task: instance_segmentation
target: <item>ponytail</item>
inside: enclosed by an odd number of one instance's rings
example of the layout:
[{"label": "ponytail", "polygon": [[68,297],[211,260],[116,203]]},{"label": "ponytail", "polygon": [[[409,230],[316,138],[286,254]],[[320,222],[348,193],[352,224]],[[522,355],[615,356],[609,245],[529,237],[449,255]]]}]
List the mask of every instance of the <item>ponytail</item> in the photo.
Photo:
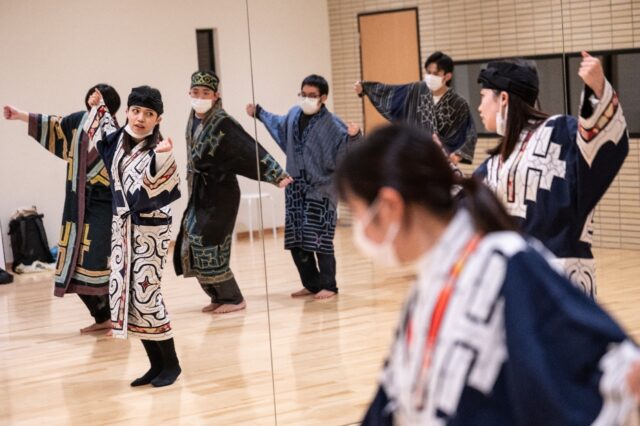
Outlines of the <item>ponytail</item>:
[{"label": "ponytail", "polygon": [[[423,130],[401,124],[392,124],[373,131],[365,140],[350,150],[338,166],[334,178],[340,198],[344,200],[352,196],[356,196],[371,205],[376,199],[381,188],[386,187],[394,188],[401,196],[406,204],[422,207],[440,218],[451,218],[459,208],[466,208],[473,218],[477,230],[484,234],[492,232],[519,229],[492,191],[476,178],[465,178],[454,173],[442,149],[432,139],[431,135]],[[455,198],[453,194],[458,186],[462,191]]]}]

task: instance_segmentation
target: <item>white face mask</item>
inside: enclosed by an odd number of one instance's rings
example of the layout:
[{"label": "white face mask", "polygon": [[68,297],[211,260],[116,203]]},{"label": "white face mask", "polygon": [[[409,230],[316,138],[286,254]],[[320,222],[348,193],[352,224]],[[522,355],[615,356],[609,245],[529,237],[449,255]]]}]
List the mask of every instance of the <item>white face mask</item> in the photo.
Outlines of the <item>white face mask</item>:
[{"label": "white face mask", "polygon": [[508,113],[508,103],[505,108],[504,115],[502,113],[502,106],[500,106],[499,110],[496,116],[496,133],[501,136],[505,136],[506,132],[506,128]]},{"label": "white face mask", "polygon": [[441,76],[429,74],[425,74],[424,76],[424,80],[430,90],[433,92],[437,91],[442,88],[443,84],[443,77]]},{"label": "white face mask", "polygon": [[139,134],[134,131],[130,126],[128,123],[127,123],[124,129],[131,137],[138,139],[143,139],[149,136],[153,133],[153,130],[145,134]]},{"label": "white face mask", "polygon": [[192,108],[196,113],[203,114],[207,112],[211,109],[213,104],[213,100],[211,99],[207,99],[191,98],[191,106]]},{"label": "white face mask", "polygon": [[368,226],[375,214],[376,205],[374,204],[369,210],[364,221],[356,220],[353,230],[353,234],[354,242],[363,255],[371,259],[376,263],[382,266],[392,267],[399,266],[401,263],[397,255],[393,244],[399,232],[400,228],[399,223],[392,223],[389,227],[382,243],[375,243],[368,238],[365,233],[365,228]]},{"label": "white face mask", "polygon": [[305,115],[312,115],[318,112],[321,106],[320,98],[315,99],[307,97],[299,97],[298,103]]}]

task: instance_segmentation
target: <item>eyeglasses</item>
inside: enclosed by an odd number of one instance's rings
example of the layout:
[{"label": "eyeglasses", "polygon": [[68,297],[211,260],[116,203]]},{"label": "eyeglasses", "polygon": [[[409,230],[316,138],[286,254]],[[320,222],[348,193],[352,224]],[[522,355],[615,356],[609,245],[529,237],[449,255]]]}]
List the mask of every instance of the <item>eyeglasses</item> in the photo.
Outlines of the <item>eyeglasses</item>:
[{"label": "eyeglasses", "polygon": [[301,93],[298,93],[298,97],[301,98],[320,99],[322,95],[312,94],[307,94],[303,92],[299,92]]}]

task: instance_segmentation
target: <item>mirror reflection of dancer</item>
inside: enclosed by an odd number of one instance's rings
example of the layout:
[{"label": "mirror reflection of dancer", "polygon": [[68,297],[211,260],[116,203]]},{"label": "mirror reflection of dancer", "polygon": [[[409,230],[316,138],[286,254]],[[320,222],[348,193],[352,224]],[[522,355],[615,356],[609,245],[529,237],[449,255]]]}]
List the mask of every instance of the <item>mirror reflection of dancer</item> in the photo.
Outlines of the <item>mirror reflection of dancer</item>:
[{"label": "mirror reflection of dancer", "polygon": [[310,75],[303,80],[299,97],[299,105],[294,107],[284,116],[272,114],[258,105],[247,104],[247,113],[261,121],[286,155],[287,159],[286,171],[294,178],[293,183],[286,188],[285,248],[290,251],[299,273],[304,288],[292,294],[294,298],[313,294],[316,299],[326,299],[335,296],[338,291],[336,279],[336,262],[333,243],[337,217],[337,197],[332,186],[333,174],[337,164],[349,145],[361,136],[360,128],[354,124],[346,125],[325,107],[330,87],[322,76]]},{"label": "mirror reflection of dancer", "polygon": [[[270,154],[247,133],[222,107],[222,100],[218,91],[219,79],[212,71],[197,71],[192,74],[190,91],[191,107],[186,133],[188,166],[187,175],[189,190],[189,202],[183,217],[174,252],[174,266],[177,274],[197,278],[202,288],[210,298],[210,302],[201,311],[222,314],[245,309],[246,302],[230,267],[230,260],[233,232],[239,207],[241,194],[237,176],[270,183],[284,189],[292,180]],[[258,151],[259,165],[256,165],[256,147]]]},{"label": "mirror reflection of dancer", "polygon": [[127,102],[127,122],[124,128],[117,128],[111,115],[105,107],[99,92],[95,92],[90,99],[90,105],[94,107],[87,127],[90,137],[96,140],[98,149],[109,172],[113,197],[110,294],[111,315],[114,337],[126,339],[130,335],[141,338],[151,365],[150,371],[132,382],[131,387],[151,384],[156,387],[166,386],[174,383],[181,371],[175,349],[170,321],[161,291],[160,284],[170,240],[171,224],[171,211],[168,205],[180,197],[177,167],[173,156],[171,139],[161,140],[159,125],[163,111],[163,104],[160,92],[146,85],[132,89]]},{"label": "mirror reflection of dancer", "polygon": [[[10,106],[4,106],[4,118],[11,120],[20,120],[28,123],[29,134],[51,153],[67,162],[67,175],[64,207],[54,282],[54,296],[62,297],[67,293],[76,293],[86,306],[95,323],[80,330],[84,333],[111,328],[108,289],[110,270],[109,266],[111,222],[111,195],[107,170],[95,147],[82,128],[88,118],[88,111],[81,111],[62,117],[44,114],[27,113]],[[120,106],[120,97],[114,88],[105,84],[98,84],[89,89],[85,97],[85,105],[89,111],[88,98],[98,88],[103,93],[105,105],[114,116]]]},{"label": "mirror reflection of dancer", "polygon": [[[355,240],[365,253],[381,264],[417,264],[418,280],[409,291],[381,378],[379,388],[362,424],[368,426],[461,424],[466,425],[620,425],[635,410],[639,384],[640,350],[613,319],[546,261],[550,255],[540,243],[523,239],[515,223],[491,190],[474,178],[464,179],[455,176],[442,152],[427,132],[394,124],[373,133],[346,156],[335,175],[341,197],[350,205],[356,221]],[[462,185],[463,202],[457,202],[451,191],[455,185]]]},{"label": "mirror reflection of dancer", "polygon": [[354,88],[358,96],[367,96],[378,112],[391,122],[406,122],[428,130],[436,134],[454,166],[459,163],[472,164],[477,138],[477,133],[468,102],[451,88],[454,71],[454,63],[451,57],[441,52],[435,52],[425,60],[425,72],[424,81],[398,85],[366,81],[357,81]]},{"label": "mirror reflection of dancer", "polygon": [[498,145],[490,151],[491,156],[475,171],[495,193],[526,233],[538,239],[557,256],[555,263],[562,268],[575,284],[592,297],[596,296],[595,263],[591,248],[593,232],[593,214],[596,206],[620,170],[630,147],[626,123],[616,92],[606,79],[599,60],[584,52],[579,74],[585,85],[579,117],[557,115],[550,117],[534,107],[539,92],[539,82],[536,67],[523,60],[490,62],[479,76],[481,99],[479,110],[485,128],[502,136]]}]

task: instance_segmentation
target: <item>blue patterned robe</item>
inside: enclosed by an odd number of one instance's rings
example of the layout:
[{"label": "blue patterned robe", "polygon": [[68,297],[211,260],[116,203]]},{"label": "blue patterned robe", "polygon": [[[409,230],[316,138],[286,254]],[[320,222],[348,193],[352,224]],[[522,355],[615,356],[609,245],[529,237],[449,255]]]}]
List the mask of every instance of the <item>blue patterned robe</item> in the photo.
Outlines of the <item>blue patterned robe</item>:
[{"label": "blue patterned robe", "polygon": [[441,291],[475,231],[471,216],[463,209],[454,218],[430,253],[420,263],[418,280],[408,295],[392,346],[382,374],[380,388],[366,415],[363,426],[420,425],[593,425],[605,426],[620,425],[637,404],[626,385],[626,376],[631,366],[640,361],[640,351],[611,317],[549,264],[546,259],[550,254],[535,240],[530,244],[515,232],[498,232],[485,235],[463,265],[444,313],[427,374],[421,374],[426,337],[431,327],[432,316]]},{"label": "blue patterned robe", "polygon": [[299,122],[302,111],[300,107],[295,106],[284,116],[275,115],[258,106],[256,117],[263,123],[270,134],[285,153],[287,159],[286,170],[295,180],[285,190],[286,200],[285,249],[300,248],[304,250],[326,254],[333,254],[334,250],[333,242],[337,220],[337,195],[333,188],[333,174],[339,160],[352,141],[357,140],[360,136],[350,137],[347,132],[347,126],[324,106],[314,115],[301,135],[299,129]]},{"label": "blue patterned robe", "polygon": [[536,128],[523,148],[528,133],[524,131],[508,160],[502,162],[499,155],[491,156],[473,173],[483,178],[489,187],[493,189],[508,211],[520,224],[525,232],[541,241],[557,257],[556,264],[564,269],[573,282],[594,298],[596,292],[595,275],[595,264],[591,249],[593,233],[593,214],[596,206],[618,173],[628,153],[629,143],[626,121],[612,86],[607,81],[602,99],[598,101],[591,97],[592,91],[587,88],[579,119],[569,116],[553,116]]}]

